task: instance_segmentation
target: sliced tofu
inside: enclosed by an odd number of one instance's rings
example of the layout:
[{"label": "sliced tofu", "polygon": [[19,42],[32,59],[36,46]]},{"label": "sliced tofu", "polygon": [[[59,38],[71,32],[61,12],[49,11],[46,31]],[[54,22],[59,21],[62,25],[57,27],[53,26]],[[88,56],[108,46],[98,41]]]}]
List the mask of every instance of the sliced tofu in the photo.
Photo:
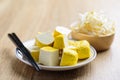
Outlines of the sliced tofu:
[{"label": "sliced tofu", "polygon": [[[81,59],[89,58],[90,56],[90,46],[89,42],[85,40],[77,41],[69,40],[69,48],[76,51],[78,54],[78,58]],[[70,46],[71,46],[71,47],[70,48]]]},{"label": "sliced tofu", "polygon": [[58,35],[57,37],[56,35],[54,42],[53,47],[58,49],[62,49],[68,46],[68,39],[66,35]]},{"label": "sliced tofu", "polygon": [[66,35],[68,36],[68,35],[71,31],[71,30],[62,26],[57,26],[54,31],[53,36],[55,37],[59,35],[63,35],[61,34]]},{"label": "sliced tofu", "polygon": [[76,46],[77,42],[78,41],[72,40],[68,40],[69,47],[70,46]]},{"label": "sliced tofu", "polygon": [[63,51],[62,58],[61,59],[60,66],[67,66],[76,65],[78,60],[78,53],[75,51],[68,48],[65,48]]},{"label": "sliced tofu", "polygon": [[81,59],[89,58],[90,56],[90,45],[88,41],[84,40],[80,41],[79,42],[77,45],[77,48],[78,58]]},{"label": "sliced tofu", "polygon": [[59,50],[55,48],[48,46],[46,47],[44,47],[40,49],[39,62],[40,63],[46,66],[57,66],[59,63]]},{"label": "sliced tofu", "polygon": [[76,52],[77,48],[78,47],[73,46],[69,46],[66,48],[73,50],[75,50]]},{"label": "sliced tofu", "polygon": [[32,46],[28,48],[31,54],[31,55],[36,62],[38,62],[39,58],[39,56],[40,48],[37,46]]},{"label": "sliced tofu", "polygon": [[39,47],[40,48],[44,47],[45,46],[49,46],[53,44],[54,40],[54,39],[51,33],[49,32],[45,32],[47,33],[43,33],[36,35],[35,40],[35,45]]}]

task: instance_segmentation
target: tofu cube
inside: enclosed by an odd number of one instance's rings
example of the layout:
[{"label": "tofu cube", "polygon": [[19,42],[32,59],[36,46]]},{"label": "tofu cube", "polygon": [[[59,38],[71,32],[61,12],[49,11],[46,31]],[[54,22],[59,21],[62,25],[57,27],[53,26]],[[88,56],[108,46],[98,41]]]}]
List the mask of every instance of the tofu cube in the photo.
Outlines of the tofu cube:
[{"label": "tofu cube", "polygon": [[85,59],[90,57],[90,45],[88,41],[84,40],[80,41],[79,42],[77,48],[78,58],[81,59]]},{"label": "tofu cube", "polygon": [[57,35],[59,36],[55,37],[55,39],[53,47],[58,49],[62,49],[68,46],[68,39],[66,35]]},{"label": "tofu cube", "polygon": [[38,62],[39,58],[39,56],[40,48],[37,46],[32,46],[28,48],[31,54],[31,55],[36,62]]},{"label": "tofu cube", "polygon": [[35,46],[38,46],[40,48],[47,46],[52,46],[52,45],[54,41],[54,39],[51,33],[52,32],[44,32],[46,33],[41,33],[40,35],[40,33],[36,35],[35,40]]},{"label": "tofu cube", "polygon": [[77,41],[69,40],[69,45],[74,47],[71,47],[71,49],[76,51],[78,54],[78,58],[81,59],[85,59],[90,57],[90,45],[88,41],[86,40]]},{"label": "tofu cube", "polygon": [[60,66],[69,66],[76,65],[78,60],[78,53],[76,51],[66,48],[68,49],[64,49],[63,52],[60,64]]},{"label": "tofu cube", "polygon": [[59,63],[59,50],[55,48],[48,46],[46,47],[44,47],[40,49],[39,62],[40,63],[46,66],[57,66]]}]

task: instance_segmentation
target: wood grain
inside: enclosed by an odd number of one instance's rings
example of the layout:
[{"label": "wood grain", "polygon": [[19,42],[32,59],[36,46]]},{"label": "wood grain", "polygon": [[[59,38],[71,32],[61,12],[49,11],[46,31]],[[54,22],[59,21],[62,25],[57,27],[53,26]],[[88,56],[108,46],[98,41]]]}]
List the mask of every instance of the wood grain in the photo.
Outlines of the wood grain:
[{"label": "wood grain", "polygon": [[[120,62],[119,64],[120,58],[120,38],[119,34],[120,28],[119,29],[120,23],[119,25],[120,17],[120,9],[119,11],[120,5],[120,1],[118,0],[0,0],[0,80],[120,80]],[[23,42],[24,41],[34,38],[35,34],[39,31],[43,32],[46,31],[50,30],[51,31],[58,25],[69,27],[70,24],[77,19],[78,13],[82,13],[87,11],[91,11],[92,10],[98,11],[102,10],[104,11],[106,15],[113,19],[116,23],[116,33],[114,41],[110,49],[104,52],[99,53],[94,61],[83,67],[74,70],[57,72],[45,71],[43,70],[39,72],[36,71],[31,67],[19,61],[15,56],[15,47],[9,39],[8,40],[7,34],[11,32],[16,32]]]}]

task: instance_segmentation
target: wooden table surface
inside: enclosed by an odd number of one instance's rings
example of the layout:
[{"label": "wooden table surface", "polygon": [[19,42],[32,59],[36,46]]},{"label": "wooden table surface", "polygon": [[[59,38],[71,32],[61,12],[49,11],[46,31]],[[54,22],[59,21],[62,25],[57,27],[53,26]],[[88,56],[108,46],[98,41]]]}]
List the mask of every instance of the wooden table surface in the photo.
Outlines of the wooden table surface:
[{"label": "wooden table surface", "polygon": [[[119,34],[120,28],[120,0],[0,0],[0,80],[120,80],[120,32]],[[116,33],[114,41],[110,49],[104,52],[99,53],[94,61],[83,67],[74,70],[66,71],[55,72],[51,71],[45,71],[43,70],[39,72],[36,71],[31,67],[23,63],[16,58],[15,53],[15,47],[12,42],[8,39],[7,34],[11,32],[15,32],[19,36],[22,41],[25,41],[34,38],[38,31],[44,32],[45,31],[52,30],[58,25],[65,26],[69,27],[70,24],[77,19],[78,13],[82,12],[83,13],[87,11],[93,11],[91,10],[99,11],[101,10],[105,12],[106,15],[113,19],[116,23]]]}]

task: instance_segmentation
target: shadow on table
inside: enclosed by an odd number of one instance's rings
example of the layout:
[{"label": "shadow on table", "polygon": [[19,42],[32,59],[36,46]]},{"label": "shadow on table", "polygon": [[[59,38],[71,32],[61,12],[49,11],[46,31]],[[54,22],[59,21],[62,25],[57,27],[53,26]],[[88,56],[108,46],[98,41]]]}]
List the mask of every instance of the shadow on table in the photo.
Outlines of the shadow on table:
[{"label": "shadow on table", "polygon": [[89,65],[86,65],[86,66],[76,69],[65,71],[45,71],[35,72],[33,76],[33,80],[73,80],[84,76],[87,71],[87,68],[85,68]]},{"label": "shadow on table", "polygon": [[33,74],[35,70],[31,67],[18,60],[17,58],[14,58],[14,62],[13,60],[11,65],[13,66],[11,66],[13,71],[14,71],[15,75],[16,75],[22,79],[19,80],[31,80]]},{"label": "shadow on table", "polygon": [[[8,48],[6,48],[2,49],[2,51],[4,53],[1,53],[5,55],[2,55],[3,60],[6,60],[4,61],[3,61],[3,65],[5,63],[7,65],[4,65],[5,69],[9,71],[8,73],[11,75],[8,75],[13,77],[13,79],[21,78],[18,80],[30,80],[34,72],[34,69],[31,67],[18,60],[15,56],[15,52],[11,50]],[[6,76],[8,76],[7,74]]]},{"label": "shadow on table", "polygon": [[77,78],[83,77],[87,72],[89,68],[88,67],[89,64],[85,66],[81,67],[80,68],[66,71],[50,71],[42,70],[39,72],[38,72],[33,68],[27,65],[15,58],[13,62],[12,63],[12,68],[16,75],[21,77],[22,79],[23,80],[73,80]]}]

